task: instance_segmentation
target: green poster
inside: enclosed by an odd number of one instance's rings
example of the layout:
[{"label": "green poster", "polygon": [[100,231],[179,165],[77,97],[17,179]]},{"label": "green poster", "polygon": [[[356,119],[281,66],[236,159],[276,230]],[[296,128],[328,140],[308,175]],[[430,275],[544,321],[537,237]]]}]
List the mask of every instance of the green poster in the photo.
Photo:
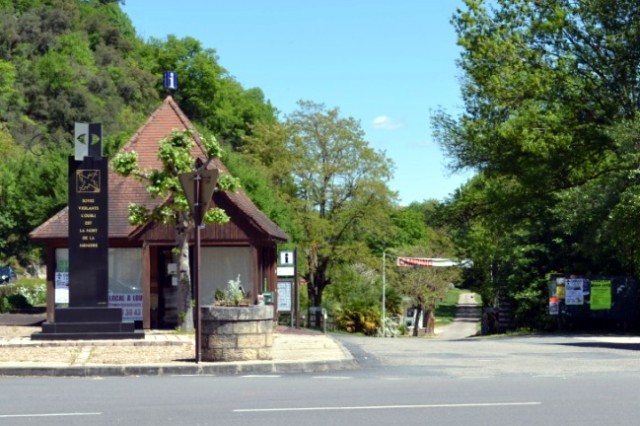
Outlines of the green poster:
[{"label": "green poster", "polygon": [[591,282],[591,310],[607,310],[611,309],[612,302],[611,301],[611,280],[595,280]]},{"label": "green poster", "polygon": [[68,272],[69,270],[69,260],[67,259],[61,259],[57,261],[56,268],[56,272]]}]

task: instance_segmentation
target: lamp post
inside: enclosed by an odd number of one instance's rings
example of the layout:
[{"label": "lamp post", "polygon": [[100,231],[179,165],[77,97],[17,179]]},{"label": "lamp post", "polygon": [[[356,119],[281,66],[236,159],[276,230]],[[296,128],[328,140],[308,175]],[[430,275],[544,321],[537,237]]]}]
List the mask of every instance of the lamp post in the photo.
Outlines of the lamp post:
[{"label": "lamp post", "polygon": [[397,254],[393,250],[389,250],[385,247],[382,253],[382,331],[383,337],[386,337],[386,265],[387,251],[390,251],[391,257],[397,257]]},{"label": "lamp post", "polygon": [[383,337],[386,337],[386,313],[385,309],[386,301],[386,250],[384,248],[382,258],[382,331]]}]

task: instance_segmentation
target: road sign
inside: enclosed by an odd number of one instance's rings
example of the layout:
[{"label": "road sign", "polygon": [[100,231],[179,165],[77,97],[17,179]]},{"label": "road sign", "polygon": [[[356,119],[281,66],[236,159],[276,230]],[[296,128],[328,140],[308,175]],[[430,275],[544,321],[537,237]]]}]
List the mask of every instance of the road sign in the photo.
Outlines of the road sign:
[{"label": "road sign", "polygon": [[217,182],[219,171],[217,168],[210,170],[203,170],[186,173],[179,175],[179,180],[182,188],[188,200],[192,215],[197,223],[195,225],[200,225],[205,214],[210,204]]},{"label": "road sign", "polygon": [[177,75],[175,71],[165,71],[164,74],[164,79],[163,81],[165,89],[170,90],[177,90],[178,88],[178,84]]},{"label": "road sign", "polygon": [[76,122],[74,125],[74,156],[76,161],[83,161],[85,157],[102,158],[102,125],[99,123],[82,123]]},{"label": "road sign", "polygon": [[289,266],[294,264],[294,252],[292,251],[284,251],[280,252],[280,265],[283,266]]},{"label": "road sign", "polygon": [[219,173],[219,169],[213,169],[211,170],[205,170],[201,172],[202,179],[201,184],[201,198],[202,208],[200,216],[201,220],[204,218],[204,215],[208,209],[211,202],[214,191],[216,186]]}]

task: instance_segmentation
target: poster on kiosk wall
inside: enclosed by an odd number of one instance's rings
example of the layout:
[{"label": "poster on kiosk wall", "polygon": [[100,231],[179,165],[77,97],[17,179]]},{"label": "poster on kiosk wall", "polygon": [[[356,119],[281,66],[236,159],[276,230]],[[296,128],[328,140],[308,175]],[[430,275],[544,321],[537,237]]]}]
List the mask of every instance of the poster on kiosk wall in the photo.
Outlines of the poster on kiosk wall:
[{"label": "poster on kiosk wall", "polygon": [[585,286],[585,279],[579,279],[566,279],[565,284],[565,305],[584,305]]},{"label": "poster on kiosk wall", "polygon": [[291,312],[292,308],[292,290],[293,286],[291,281],[279,281],[277,284],[277,312]]}]

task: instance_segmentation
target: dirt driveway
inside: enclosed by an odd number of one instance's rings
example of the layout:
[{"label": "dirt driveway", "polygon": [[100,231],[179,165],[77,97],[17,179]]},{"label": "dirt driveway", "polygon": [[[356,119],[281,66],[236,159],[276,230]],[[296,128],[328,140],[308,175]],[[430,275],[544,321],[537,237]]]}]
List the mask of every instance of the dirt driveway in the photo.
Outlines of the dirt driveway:
[{"label": "dirt driveway", "polygon": [[436,327],[436,334],[435,338],[441,340],[454,340],[461,339],[476,335],[481,317],[481,309],[477,304],[476,295],[473,293],[464,293],[459,296],[456,312],[455,320],[450,324],[440,328]]}]

